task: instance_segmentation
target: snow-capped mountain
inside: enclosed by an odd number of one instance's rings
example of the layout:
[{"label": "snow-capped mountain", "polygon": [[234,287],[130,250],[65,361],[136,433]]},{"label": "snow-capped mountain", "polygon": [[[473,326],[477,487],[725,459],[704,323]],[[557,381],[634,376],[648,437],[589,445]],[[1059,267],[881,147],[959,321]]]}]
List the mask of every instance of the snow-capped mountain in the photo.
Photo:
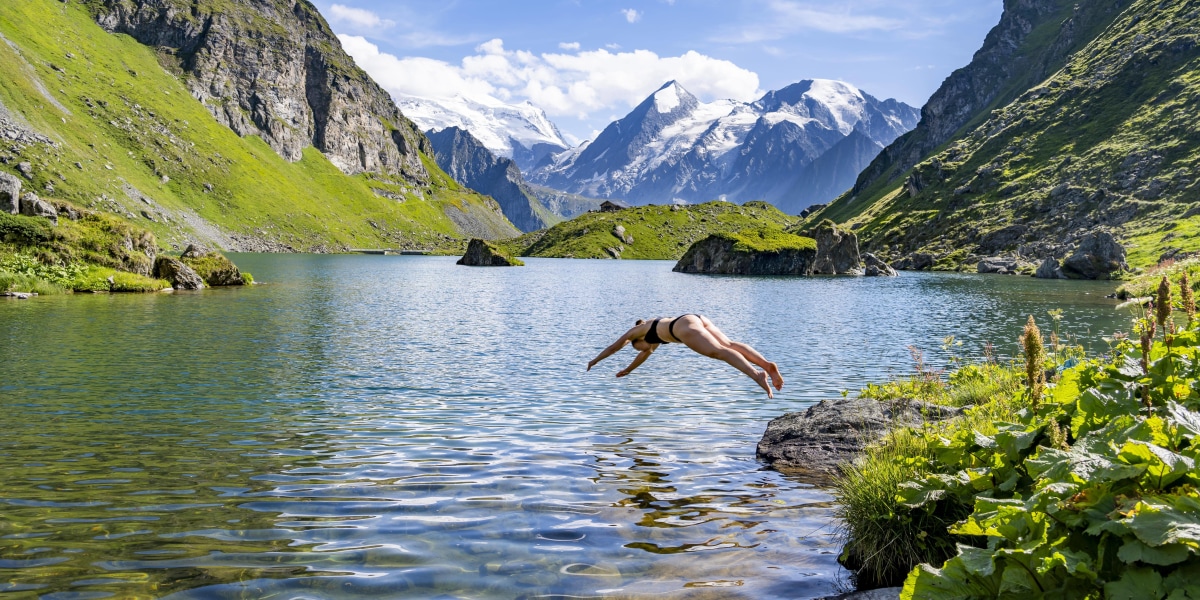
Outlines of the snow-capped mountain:
[{"label": "snow-capped mountain", "polygon": [[513,159],[523,171],[530,171],[551,154],[560,152],[570,147],[559,131],[542,110],[527,102],[519,104],[508,104],[492,97],[470,98],[459,96],[453,98],[435,99],[413,96],[398,96],[394,99],[404,115],[416,123],[423,131],[440,130],[455,127],[468,131],[495,155]]},{"label": "snow-capped mountain", "polygon": [[528,181],[586,196],[623,199],[634,204],[707,201],[721,197],[731,201],[766,200],[794,214],[812,204],[828,201],[853,185],[856,175],[889,143],[918,124],[920,110],[894,100],[880,101],[845,83],[827,80],[807,80],[770,93],[751,103],[722,100],[704,104],[674,81],[667,83],[621,119],[610,124],[595,140],[563,153],[527,175]]}]

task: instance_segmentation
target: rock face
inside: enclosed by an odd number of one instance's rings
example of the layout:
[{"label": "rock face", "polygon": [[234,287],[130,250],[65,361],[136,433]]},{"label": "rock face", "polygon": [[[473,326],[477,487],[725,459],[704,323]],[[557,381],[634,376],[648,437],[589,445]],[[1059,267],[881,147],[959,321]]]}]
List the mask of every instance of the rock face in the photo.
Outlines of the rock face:
[{"label": "rock face", "polygon": [[27,216],[40,217],[44,217],[49,219],[57,225],[58,217],[57,211],[53,205],[39,198],[36,194],[30,192],[22,195],[19,202],[20,206],[20,214]]},{"label": "rock face", "polygon": [[613,230],[613,236],[622,241],[623,243],[632,245],[634,243],[634,239],[632,235],[627,233],[625,229],[622,225],[616,225]]},{"label": "rock face", "polygon": [[476,238],[470,240],[465,254],[456,264],[468,266],[523,266],[524,262],[508,256],[487,241]]},{"label": "rock face", "polygon": [[[1070,56],[1090,40],[1095,27],[1111,21],[1132,0],[1122,0],[1112,3],[1079,3],[1074,0],[1006,0],[1000,22],[991,30],[970,64],[952,73],[921,109],[921,119],[917,127],[888,146],[859,176],[850,193],[853,197],[880,181],[894,181],[986,111],[1009,102],[1062,67]],[[1056,28],[1056,35],[1047,42],[1030,36],[1036,29]]]},{"label": "rock face", "polygon": [[196,3],[177,0],[100,0],[90,3],[96,22],[110,32],[127,34],[144,44],[158,48],[167,69],[183,73],[190,93],[207,106],[217,120],[241,135],[259,135],[286,160],[299,161],[304,147],[313,146],[346,174],[369,172],[398,176],[416,183],[428,183],[430,177],[421,162],[418,150],[433,154],[426,138],[396,107],[390,96],[363,72],[343,50],[338,39],[309,0],[227,0],[217,3]]},{"label": "rock face", "polygon": [[865,276],[898,276],[896,270],[873,254],[865,252],[862,256]]},{"label": "rock face", "polygon": [[18,214],[20,211],[20,192],[22,185],[21,181],[16,177],[4,172],[0,172],[0,212],[11,214]]},{"label": "rock face", "polygon": [[1125,259],[1125,251],[1110,233],[1101,231],[1088,234],[1081,239],[1074,253],[1062,262],[1062,270],[1069,279],[1110,279],[1115,275],[1128,268]]},{"label": "rock face", "polygon": [[672,271],[687,273],[768,276],[791,275],[805,276],[813,274],[813,267],[818,251],[810,248],[800,249],[786,249],[775,252],[759,252],[737,249],[738,240],[730,236],[715,234],[693,244],[675,266]]},{"label": "rock face", "polygon": [[830,221],[824,221],[808,234],[817,241],[817,250],[812,269],[813,274],[838,275],[846,274],[855,275],[862,275],[862,262],[859,250],[857,236],[852,232],[840,229]]},{"label": "rock face", "polygon": [[883,401],[871,399],[855,398],[823,401],[801,413],[788,413],[771,421],[757,447],[757,457],[769,463],[773,468],[807,474],[819,479],[836,473],[840,465],[851,460],[867,445],[879,439],[887,432],[896,427],[921,425],[927,418],[935,421],[961,415],[962,410],[911,400]]},{"label": "rock face", "polygon": [[468,131],[453,126],[440,131],[428,133],[435,159],[443,170],[461,184],[496,200],[505,216],[524,233],[545,228],[553,224],[551,211],[543,205],[526,182],[515,162],[510,159],[496,156]]},{"label": "rock face", "polygon": [[205,287],[203,279],[190,267],[180,260],[169,257],[158,257],[154,266],[154,276],[169,281],[175,290],[197,290]]}]

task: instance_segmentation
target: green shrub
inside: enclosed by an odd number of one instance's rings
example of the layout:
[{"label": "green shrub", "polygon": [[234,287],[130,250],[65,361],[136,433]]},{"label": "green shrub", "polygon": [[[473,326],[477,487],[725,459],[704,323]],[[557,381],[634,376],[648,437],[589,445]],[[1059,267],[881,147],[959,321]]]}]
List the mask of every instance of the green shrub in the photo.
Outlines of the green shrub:
[{"label": "green shrub", "polygon": [[114,292],[157,292],[171,287],[170,283],[164,280],[151,278],[133,273],[117,271],[112,275],[113,281],[110,289]]},{"label": "green shrub", "polygon": [[114,276],[116,272],[115,270],[107,267],[91,266],[82,273],[71,282],[71,289],[76,292],[106,292],[111,291],[111,284],[107,278]]},{"label": "green shrub", "polygon": [[24,246],[34,245],[46,243],[51,239],[52,227],[47,219],[42,218],[0,213],[0,242],[6,242]]},{"label": "green shrub", "polygon": [[43,295],[61,294],[66,292],[65,288],[35,276],[14,273],[0,270],[0,292],[31,292]]},{"label": "green shrub", "polygon": [[254,278],[250,273],[242,271],[241,274],[245,285],[254,285]]}]

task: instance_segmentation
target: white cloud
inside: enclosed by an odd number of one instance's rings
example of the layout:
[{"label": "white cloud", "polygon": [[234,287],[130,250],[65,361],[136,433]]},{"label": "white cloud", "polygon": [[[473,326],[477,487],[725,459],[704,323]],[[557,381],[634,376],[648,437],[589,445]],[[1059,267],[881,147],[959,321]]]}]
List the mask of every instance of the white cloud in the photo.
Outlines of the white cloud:
[{"label": "white cloud", "polygon": [[577,42],[564,42],[558,44],[558,47],[563,50],[572,51],[577,51],[581,49],[581,44]]},{"label": "white cloud", "polygon": [[392,94],[432,97],[449,97],[460,95],[477,98],[488,96],[511,102],[528,100],[552,116],[568,116],[583,119],[600,114],[625,111],[639,103],[666,81],[675,80],[704,101],[722,97],[749,101],[761,94],[758,75],[732,63],[690,51],[682,55],[663,57],[649,51],[611,52],[605,49],[542,54],[506,49],[502,40],[496,39],[481,44],[457,65],[432,59],[412,57],[402,58],[380,52],[379,48],[362,37],[339,35],[344,47],[362,68]]},{"label": "white cloud", "polygon": [[383,19],[375,13],[369,10],[351,7],[340,4],[333,4],[330,8],[330,18],[335,22],[366,29],[381,29],[393,26],[394,21]]},{"label": "white cloud", "polygon": [[624,16],[628,23],[635,23],[640,20],[641,16],[642,16],[640,12],[635,9],[624,9],[620,11]]},{"label": "white cloud", "polygon": [[877,2],[863,1],[840,1],[836,3],[792,0],[766,0],[762,11],[763,19],[746,24],[734,32],[718,37],[718,41],[737,43],[755,43],[783,39],[805,31],[815,31],[834,34],[855,34],[873,32],[894,32],[913,25],[913,19],[885,15]]}]

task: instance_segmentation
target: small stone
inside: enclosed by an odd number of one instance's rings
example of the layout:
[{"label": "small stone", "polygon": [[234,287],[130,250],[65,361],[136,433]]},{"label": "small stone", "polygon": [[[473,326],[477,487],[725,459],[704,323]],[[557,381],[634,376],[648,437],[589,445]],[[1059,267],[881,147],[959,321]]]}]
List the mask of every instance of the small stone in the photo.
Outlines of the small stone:
[{"label": "small stone", "polygon": [[31,163],[27,162],[19,162],[18,165],[18,169],[24,177],[28,179],[32,179],[33,175],[33,171]]},{"label": "small stone", "polygon": [[81,162],[75,162],[74,165],[76,168],[82,170],[83,168],[83,164],[82,166]]},{"label": "small stone", "polygon": [[160,179],[160,184],[165,185],[170,182],[170,178],[166,175],[162,175]]},{"label": "small stone", "polygon": [[57,211],[53,205],[39,198],[36,194],[29,192],[21,196],[20,201],[20,214],[27,216],[40,217],[44,217],[49,219],[55,224],[57,224],[58,218]]}]

